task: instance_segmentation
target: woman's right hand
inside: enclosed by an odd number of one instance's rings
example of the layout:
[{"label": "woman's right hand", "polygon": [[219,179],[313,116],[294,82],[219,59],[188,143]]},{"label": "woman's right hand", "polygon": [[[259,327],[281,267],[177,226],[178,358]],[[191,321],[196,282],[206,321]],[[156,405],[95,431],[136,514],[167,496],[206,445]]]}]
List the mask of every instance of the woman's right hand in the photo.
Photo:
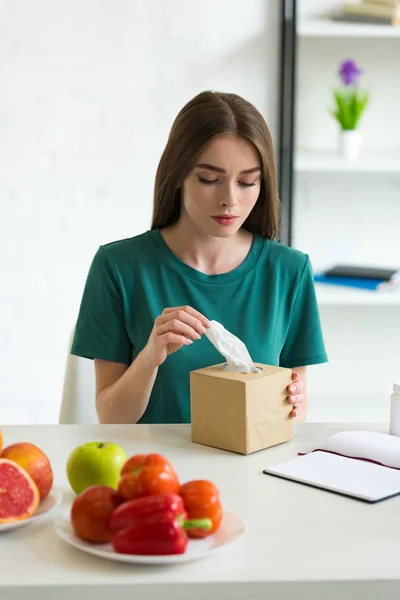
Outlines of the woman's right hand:
[{"label": "woman's right hand", "polygon": [[182,307],[166,308],[156,319],[146,347],[142,350],[142,355],[146,362],[155,368],[159,366],[166,360],[167,356],[179,350],[182,346],[191,344],[195,340],[199,339],[210,325],[208,319],[190,306],[180,306]]}]

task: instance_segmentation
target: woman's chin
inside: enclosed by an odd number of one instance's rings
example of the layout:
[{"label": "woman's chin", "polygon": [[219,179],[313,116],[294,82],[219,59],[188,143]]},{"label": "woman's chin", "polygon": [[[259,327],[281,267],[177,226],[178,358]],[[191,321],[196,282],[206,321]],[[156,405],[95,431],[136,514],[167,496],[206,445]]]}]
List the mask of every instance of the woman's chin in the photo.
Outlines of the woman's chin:
[{"label": "woman's chin", "polygon": [[213,223],[211,227],[207,228],[210,230],[210,234],[216,237],[224,238],[228,238],[233,236],[237,233],[240,228],[240,223],[236,221],[236,222],[229,225],[222,225],[217,222],[213,219]]}]

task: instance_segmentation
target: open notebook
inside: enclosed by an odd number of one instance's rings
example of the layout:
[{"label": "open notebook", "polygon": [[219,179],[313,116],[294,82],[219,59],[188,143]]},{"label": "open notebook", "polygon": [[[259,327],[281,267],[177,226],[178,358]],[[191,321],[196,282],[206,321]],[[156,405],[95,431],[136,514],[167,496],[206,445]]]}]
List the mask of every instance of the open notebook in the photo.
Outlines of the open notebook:
[{"label": "open notebook", "polygon": [[391,497],[400,494],[400,438],[388,434],[368,431],[350,431],[337,433],[329,437],[323,445],[309,453],[300,455],[292,459],[267,468],[263,472],[268,474],[355,498],[371,503],[380,501]]}]

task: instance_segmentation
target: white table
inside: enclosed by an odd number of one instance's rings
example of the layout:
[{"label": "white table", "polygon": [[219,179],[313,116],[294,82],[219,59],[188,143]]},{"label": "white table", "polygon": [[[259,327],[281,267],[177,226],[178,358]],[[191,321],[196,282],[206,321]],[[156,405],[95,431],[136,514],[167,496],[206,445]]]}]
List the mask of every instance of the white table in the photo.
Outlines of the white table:
[{"label": "white table", "polygon": [[386,432],[388,427],[375,425],[317,424],[296,424],[294,441],[248,456],[243,456],[190,443],[189,426],[154,426],[3,426],[5,444],[26,440],[38,445],[50,456],[55,474],[55,485],[63,490],[65,503],[72,501],[65,473],[66,458],[73,447],[88,440],[111,440],[121,444],[128,454],[157,451],[169,457],[179,472],[182,481],[194,478],[208,478],[219,486],[224,504],[238,512],[248,523],[248,534],[238,542],[208,558],[195,562],[165,567],[146,567],[121,564],[88,555],[66,544],[56,536],[50,515],[44,522],[25,526],[0,535],[0,600],[103,600],[107,599],[130,600],[205,600],[246,599],[250,600],[285,599],[330,600],[400,598],[400,496],[372,505],[262,474],[266,466],[295,456],[298,451],[309,450],[335,431],[349,429],[366,429]]}]

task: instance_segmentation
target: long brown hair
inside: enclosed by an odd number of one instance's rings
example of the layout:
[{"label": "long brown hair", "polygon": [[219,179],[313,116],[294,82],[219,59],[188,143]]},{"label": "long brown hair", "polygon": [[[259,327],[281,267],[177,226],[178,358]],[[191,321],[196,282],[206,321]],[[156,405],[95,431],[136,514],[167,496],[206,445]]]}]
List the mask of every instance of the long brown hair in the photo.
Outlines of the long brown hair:
[{"label": "long brown hair", "polygon": [[280,209],[274,153],[271,135],[263,116],[253,105],[236,94],[206,91],[197,95],[181,109],[172,126],[166,146],[159,162],[155,181],[152,229],[165,227],[178,221],[180,215],[181,199],[181,186],[193,167],[201,151],[214,137],[224,134],[232,134],[250,141],[259,152],[262,165],[260,194],[254,207],[243,225],[245,229],[273,240],[278,235]]}]

